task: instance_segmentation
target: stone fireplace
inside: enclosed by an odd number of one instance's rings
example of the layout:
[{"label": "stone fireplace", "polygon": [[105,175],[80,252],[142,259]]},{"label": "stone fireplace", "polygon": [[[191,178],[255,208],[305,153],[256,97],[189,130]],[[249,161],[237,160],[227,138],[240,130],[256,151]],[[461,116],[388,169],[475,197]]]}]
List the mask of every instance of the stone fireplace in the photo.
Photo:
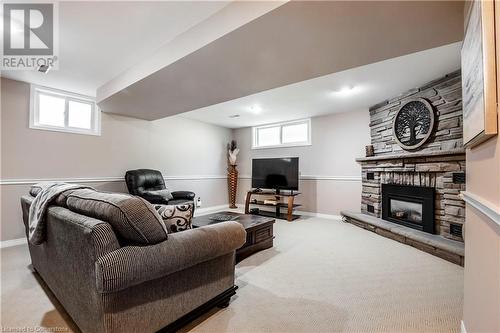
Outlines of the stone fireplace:
[{"label": "stone fireplace", "polygon": [[438,151],[426,153],[406,153],[399,155],[387,155],[356,159],[362,165],[362,186],[361,211],[366,214],[385,219],[383,215],[383,186],[387,184],[430,188],[434,191],[433,220],[433,231],[423,230],[432,233],[454,240],[463,241],[461,232],[465,217],[465,204],[459,196],[461,190],[465,190],[465,152],[461,150],[453,150],[451,151]]},{"label": "stone fireplace", "polygon": [[415,229],[427,232],[433,234],[435,233],[434,222],[434,207],[435,193],[434,188],[430,187],[403,185],[382,184],[382,219],[389,221]]},{"label": "stone fireplace", "polygon": [[460,70],[370,107],[370,133],[373,156],[355,159],[361,165],[362,175],[361,213],[353,212],[342,212],[346,221],[388,237],[418,248],[456,263],[463,264],[463,240],[462,231],[465,218],[465,204],[460,197],[460,191],[465,190],[465,152],[462,141],[462,124],[463,120]]},{"label": "stone fireplace", "polygon": [[[356,159],[362,166],[362,187],[361,212],[383,219],[382,185],[386,184],[429,187],[434,189],[435,193],[434,226],[434,233],[453,240],[463,241],[461,230],[465,219],[465,205],[459,196],[461,190],[465,190],[465,153],[462,142],[462,124],[461,79],[460,72],[457,71],[427,84],[375,105],[370,108],[370,120],[371,142],[374,147],[374,156]],[[422,98],[430,103],[436,118],[433,131],[429,140],[416,151],[405,151],[397,143],[393,135],[393,120],[397,111],[406,100],[414,99],[416,97]]]}]

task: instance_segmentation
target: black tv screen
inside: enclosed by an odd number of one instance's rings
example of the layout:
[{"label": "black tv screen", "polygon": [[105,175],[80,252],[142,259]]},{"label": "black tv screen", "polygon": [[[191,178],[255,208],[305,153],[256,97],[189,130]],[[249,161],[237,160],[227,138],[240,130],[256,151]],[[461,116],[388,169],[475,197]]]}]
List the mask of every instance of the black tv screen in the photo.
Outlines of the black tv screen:
[{"label": "black tv screen", "polygon": [[291,157],[289,158],[276,158],[254,159],[252,161],[252,187],[254,188],[275,189],[298,190],[299,166],[299,157]]}]

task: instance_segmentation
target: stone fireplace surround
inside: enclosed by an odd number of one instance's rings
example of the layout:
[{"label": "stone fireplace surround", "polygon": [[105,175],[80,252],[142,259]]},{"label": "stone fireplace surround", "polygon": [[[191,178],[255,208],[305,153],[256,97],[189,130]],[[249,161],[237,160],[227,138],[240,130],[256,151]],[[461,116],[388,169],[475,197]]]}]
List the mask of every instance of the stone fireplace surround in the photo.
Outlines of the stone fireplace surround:
[{"label": "stone fireplace surround", "polygon": [[[463,237],[460,230],[465,220],[465,204],[460,197],[460,191],[465,190],[465,152],[462,141],[462,129],[461,76],[459,70],[436,80],[370,107],[370,121],[371,143],[374,147],[374,156],[355,159],[362,167],[362,182],[361,213],[349,212],[341,212],[346,221],[430,253],[463,266],[464,249],[463,244]],[[434,234],[424,232],[382,220],[382,184],[393,184],[431,187],[435,189]],[[434,131],[429,140],[416,151],[404,151],[397,143],[392,134],[392,122],[397,111],[409,98],[424,98],[432,105],[436,120]]]},{"label": "stone fireplace surround", "polygon": [[[461,191],[465,190],[465,184],[453,182],[453,174],[465,174],[465,153],[462,149],[445,152],[403,154],[396,156],[386,156],[362,158],[356,159],[362,165],[362,187],[361,212],[376,217],[382,217],[382,203],[381,184],[395,184],[431,187],[435,189],[435,209],[434,213],[435,233],[449,239],[463,242],[462,236],[453,235],[450,231],[450,226],[454,224],[459,226],[463,225],[465,217],[465,204],[459,196]],[[373,207],[373,211],[369,210],[369,206]]]},{"label": "stone fireplace surround", "polygon": [[[414,247],[459,265],[464,265],[464,249],[462,235],[453,235],[450,231],[450,226],[454,224],[462,226],[465,219],[465,205],[460,196],[460,191],[465,189],[465,184],[454,182],[454,174],[463,174],[465,170],[465,153],[462,149],[444,152],[440,151],[427,153],[407,153],[397,156],[387,155],[356,159],[362,165],[362,186],[361,213],[342,211],[343,220],[386,237]],[[395,223],[382,220],[382,184],[394,184],[433,187],[435,191],[435,206],[434,212],[435,234],[412,229]]]}]

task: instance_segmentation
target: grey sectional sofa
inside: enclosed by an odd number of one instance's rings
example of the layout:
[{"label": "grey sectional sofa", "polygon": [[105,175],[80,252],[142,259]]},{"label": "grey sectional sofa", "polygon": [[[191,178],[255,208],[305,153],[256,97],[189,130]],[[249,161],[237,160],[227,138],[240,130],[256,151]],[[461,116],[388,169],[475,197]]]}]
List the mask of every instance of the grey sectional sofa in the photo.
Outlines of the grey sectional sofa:
[{"label": "grey sectional sofa", "polygon": [[[133,208],[129,207],[134,200],[116,201],[111,194],[94,196],[87,191],[86,197],[70,194],[58,199],[47,211],[46,240],[40,245],[28,245],[33,267],[43,279],[74,321],[83,332],[154,332],[164,328],[173,330],[205,309],[215,306],[227,306],[230,297],[234,294],[235,250],[244,244],[246,236],[242,226],[235,222],[228,222],[166,235],[164,240],[150,244],[136,244],[124,238],[116,225],[116,216]],[[108,202],[119,211],[107,216],[102,213],[94,214],[95,205],[82,205],[83,198],[97,203]],[[24,224],[28,226],[28,212],[34,196],[21,197]],[[76,213],[74,207],[79,207]]]}]

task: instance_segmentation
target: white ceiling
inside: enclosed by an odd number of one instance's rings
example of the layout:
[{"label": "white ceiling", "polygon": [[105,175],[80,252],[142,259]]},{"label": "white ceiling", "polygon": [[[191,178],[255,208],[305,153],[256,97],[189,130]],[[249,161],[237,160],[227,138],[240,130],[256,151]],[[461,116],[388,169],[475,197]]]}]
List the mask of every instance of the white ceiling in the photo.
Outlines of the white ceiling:
[{"label": "white ceiling", "polygon": [[230,1],[201,1],[127,2],[107,2],[90,1],[86,2],[59,2],[60,60],[59,69],[45,74],[34,71],[2,71],[2,76],[18,80],[39,84],[92,96],[96,95],[96,89],[154,52],[164,44],[206,19],[227,5]]},{"label": "white ceiling", "polygon": [[[202,108],[181,114],[184,117],[230,128],[238,128],[336,113],[366,109],[370,106],[408,90],[422,85],[427,82],[454,71],[460,68],[460,54],[461,42],[451,44],[367,65],[308,80]],[[352,87],[350,91],[344,92],[344,87]],[[240,115],[236,118],[231,118],[235,115]]]}]

